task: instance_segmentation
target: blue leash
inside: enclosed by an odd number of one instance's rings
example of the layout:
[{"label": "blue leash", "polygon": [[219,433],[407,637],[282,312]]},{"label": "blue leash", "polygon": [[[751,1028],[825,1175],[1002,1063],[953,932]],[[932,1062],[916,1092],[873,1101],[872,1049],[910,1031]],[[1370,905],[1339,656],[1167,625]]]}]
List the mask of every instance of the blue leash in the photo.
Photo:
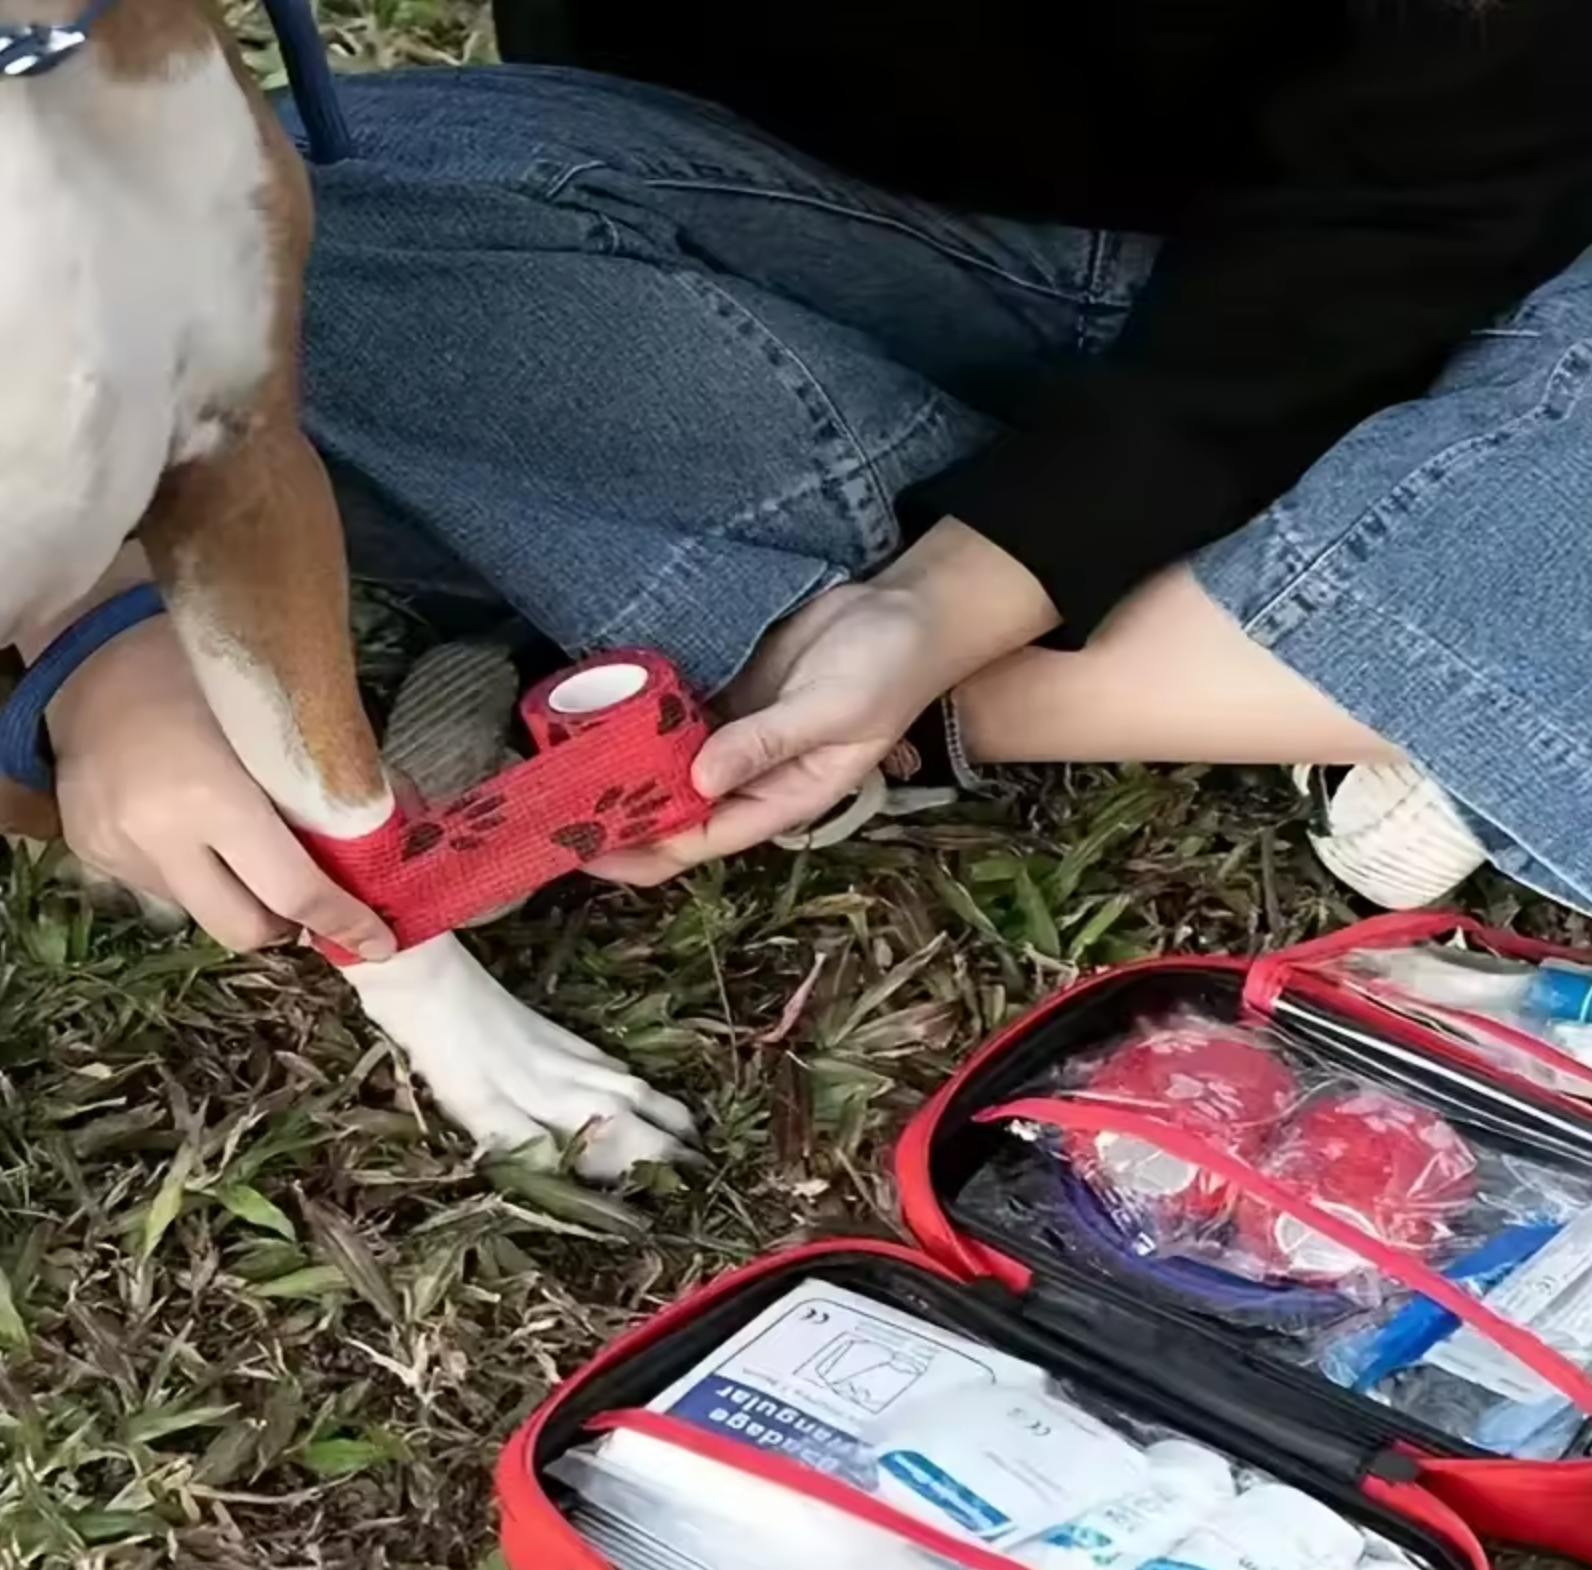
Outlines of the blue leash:
[{"label": "blue leash", "polygon": [[[335,82],[309,0],[264,0],[264,6],[279,44],[291,91],[305,130],[310,160],[318,164],[336,163],[353,155],[353,139],[336,92]],[[0,28],[0,79],[40,76],[56,68],[88,42],[94,27],[118,0],[91,0],[72,22],[61,24],[26,24]]]},{"label": "blue leash", "polygon": [[309,0],[262,0],[277,38],[292,95],[305,131],[310,161],[322,165],[340,162],[354,156],[353,137],[336,90],[335,81]]}]

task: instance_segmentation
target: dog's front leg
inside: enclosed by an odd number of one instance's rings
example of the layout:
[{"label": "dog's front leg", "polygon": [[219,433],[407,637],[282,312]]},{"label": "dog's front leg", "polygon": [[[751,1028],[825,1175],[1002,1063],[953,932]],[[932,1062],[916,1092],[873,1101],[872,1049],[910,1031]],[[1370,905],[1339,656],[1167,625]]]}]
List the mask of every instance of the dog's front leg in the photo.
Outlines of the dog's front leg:
[{"label": "dog's front leg", "polygon": [[[331,837],[359,837],[385,822],[394,806],[356,686],[340,525],[324,467],[284,409],[280,418],[267,411],[222,452],[170,472],[141,531],[177,627],[210,705],[241,761],[292,825]],[[441,1103],[486,1146],[514,1148],[551,1130],[566,1136],[587,1131],[581,1168],[594,1178],[614,1177],[641,1160],[669,1160],[690,1130],[689,1114],[594,1048],[517,1002],[448,934],[378,963],[352,965],[346,972],[369,1016],[406,1051]]]}]

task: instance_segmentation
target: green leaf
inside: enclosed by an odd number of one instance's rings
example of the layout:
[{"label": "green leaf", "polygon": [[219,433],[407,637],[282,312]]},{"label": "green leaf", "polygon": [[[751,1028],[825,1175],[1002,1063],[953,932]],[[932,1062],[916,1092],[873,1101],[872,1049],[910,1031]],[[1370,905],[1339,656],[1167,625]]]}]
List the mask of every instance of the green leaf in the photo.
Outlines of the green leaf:
[{"label": "green leaf", "polygon": [[332,1208],[305,1201],[305,1216],[319,1249],[353,1289],[391,1324],[399,1323],[402,1317],[397,1299],[387,1278],[362,1236],[348,1219]]},{"label": "green leaf", "polygon": [[321,1264],[307,1267],[267,1281],[254,1284],[251,1289],[255,1295],[270,1298],[314,1298],[348,1290],[349,1284],[342,1271],[333,1265]]},{"label": "green leaf", "polygon": [[177,1152],[154,1199],[145,1215],[140,1255],[141,1261],[148,1261],[158,1247],[163,1236],[181,1212],[187,1184],[196,1160],[196,1151],[192,1143],[185,1143]]},{"label": "green leaf", "polygon": [[422,1320],[432,1313],[460,1276],[469,1246],[462,1240],[450,1239],[428,1253],[409,1284],[408,1295],[409,1314],[414,1321]]},{"label": "green leaf", "polygon": [[304,1467],[320,1476],[330,1478],[347,1477],[387,1463],[407,1458],[407,1447],[394,1435],[382,1429],[372,1429],[357,1437],[331,1437],[312,1441],[297,1452],[297,1458]]},{"label": "green leaf", "polygon": [[1040,889],[1025,864],[1018,862],[1014,878],[1017,909],[1022,921],[1023,934],[1027,942],[1039,953],[1051,958],[1059,958],[1061,951],[1060,937],[1054,917]]},{"label": "green leaf", "polygon": [[941,866],[930,864],[929,877],[937,892],[950,909],[977,932],[998,942],[1001,936],[996,925],[964,886],[958,882]]},{"label": "green leaf", "polygon": [[243,1183],[233,1183],[216,1190],[215,1198],[230,1213],[250,1225],[276,1234],[290,1242],[296,1241],[296,1232],[291,1220],[275,1203],[254,1187]]},{"label": "green leaf", "polygon": [[70,958],[71,938],[71,925],[61,916],[58,901],[44,901],[38,907],[34,923],[28,934],[29,947],[40,964],[56,969],[64,968]]},{"label": "green leaf", "polygon": [[598,1234],[624,1238],[640,1238],[650,1230],[649,1218],[615,1198],[589,1190],[556,1174],[537,1169],[533,1164],[534,1157],[510,1155],[487,1162],[481,1172],[498,1192],[529,1202],[552,1217],[585,1227]]},{"label": "green leaf", "polygon": [[15,1302],[11,1283],[4,1270],[0,1270],[0,1349],[10,1352],[25,1352],[31,1342],[26,1324]]},{"label": "green leaf", "polygon": [[1104,900],[1089,919],[1076,933],[1068,946],[1067,958],[1073,962],[1081,961],[1133,904],[1133,895],[1117,894]]},{"label": "green leaf", "polygon": [[226,1487],[245,1472],[255,1455],[261,1429],[257,1422],[241,1421],[222,1429],[214,1438],[194,1469],[194,1480],[213,1488]]},{"label": "green leaf", "polygon": [[124,1435],[128,1444],[149,1444],[167,1436],[195,1428],[216,1426],[234,1413],[235,1407],[231,1405],[213,1405],[185,1408],[178,1406],[153,1408],[129,1418],[125,1424]]},{"label": "green leaf", "polygon": [[105,1510],[80,1512],[67,1517],[67,1524],[85,1544],[99,1544],[121,1542],[148,1536],[165,1536],[171,1529],[158,1515],[126,1511]]}]

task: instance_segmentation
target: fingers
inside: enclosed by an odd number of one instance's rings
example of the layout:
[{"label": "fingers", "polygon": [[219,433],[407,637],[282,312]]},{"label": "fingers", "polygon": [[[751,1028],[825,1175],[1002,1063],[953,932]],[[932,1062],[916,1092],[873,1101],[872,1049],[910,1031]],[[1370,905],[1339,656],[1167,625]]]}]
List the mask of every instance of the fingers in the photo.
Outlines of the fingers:
[{"label": "fingers", "polygon": [[586,870],[596,876],[636,886],[654,886],[694,866],[739,853],[817,819],[852,792],[877,761],[878,747],[858,745],[820,748],[755,780],[745,791],[723,798],[703,826],[647,848],[618,853],[591,863]]},{"label": "fingers", "polygon": [[188,853],[172,856],[165,865],[165,882],[173,899],[220,945],[235,952],[253,951],[294,937],[297,927],[265,907],[217,856],[205,847],[195,847]]},{"label": "fingers", "polygon": [[261,821],[240,825],[242,832],[218,834],[215,850],[256,904],[296,930],[305,930],[371,962],[391,958],[397,947],[393,933],[369,908],[337,885],[315,863],[298,840],[262,799]]},{"label": "fingers", "polygon": [[773,705],[731,722],[709,736],[693,766],[693,781],[700,793],[716,801],[835,740],[835,692],[824,688],[812,687],[796,691]]},{"label": "fingers", "polygon": [[112,853],[79,852],[95,865],[111,870],[119,881],[156,898],[173,900],[219,943],[232,951],[249,951],[294,938],[306,930],[368,960],[386,960],[397,950],[393,934],[375,914],[322,873],[266,799],[251,792],[240,801],[210,802],[204,839],[195,836],[186,822],[163,823],[159,828],[118,837]]}]

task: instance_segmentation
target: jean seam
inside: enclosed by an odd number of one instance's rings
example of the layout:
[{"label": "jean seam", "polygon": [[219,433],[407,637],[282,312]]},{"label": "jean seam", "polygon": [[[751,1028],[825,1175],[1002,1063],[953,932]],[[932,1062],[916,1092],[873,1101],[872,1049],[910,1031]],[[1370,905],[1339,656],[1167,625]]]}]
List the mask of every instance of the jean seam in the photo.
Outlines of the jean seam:
[{"label": "jean seam", "polygon": [[[556,201],[573,181],[592,170],[607,168],[606,164],[600,159],[589,159],[584,162],[570,165],[561,169],[538,194],[547,200]],[[535,181],[532,177],[532,166],[528,166],[521,178],[524,183],[534,185]]]},{"label": "jean seam", "polygon": [[766,346],[776,352],[797,374],[794,385],[804,385],[809,396],[821,404],[838,433],[835,461],[831,462],[821,479],[832,482],[838,480],[845,471],[847,461],[839,457],[839,451],[849,449],[850,457],[862,461],[856,473],[866,468],[881,514],[891,515],[894,499],[886,496],[876,474],[872,472],[863,442],[828,390],[801,354],[778,334],[758,312],[704,272],[676,273],[672,277],[689,292],[696,287],[715,297],[721,310],[731,317],[738,315],[760,333]]},{"label": "jean seam", "polygon": [[[742,522],[786,508],[822,490],[827,484],[871,470],[905,446],[942,408],[942,399],[932,394],[903,424],[870,453],[858,443],[855,458],[849,466],[814,476],[776,497],[766,498],[725,517],[706,532],[682,538],[666,561],[662,563],[641,591],[584,639],[580,654],[612,643],[614,630],[634,621],[639,607],[656,601],[683,567],[704,551],[715,548],[724,535]],[[823,563],[830,573],[849,579],[851,570],[834,563]]]},{"label": "jean seam", "polygon": [[1082,307],[1090,302],[1087,296],[1058,286],[1024,279],[988,260],[941,240],[904,219],[808,193],[752,185],[726,180],[642,175],[638,177],[650,188],[695,191],[796,204],[893,231],[933,250],[956,263],[999,279],[1020,291]]},{"label": "jean seam", "polygon": [[1421,624],[1411,621],[1395,606],[1356,591],[1350,591],[1354,599],[1369,612],[1393,623],[1405,634],[1445,661],[1451,669],[1464,674],[1475,686],[1484,690],[1492,707],[1500,711],[1530,714],[1538,734],[1554,736],[1567,757],[1584,764],[1592,771],[1592,751],[1584,741],[1565,731],[1541,713],[1531,702],[1528,694],[1517,691],[1490,671],[1475,664],[1449,643]]},{"label": "jean seam", "polygon": [[[1296,602],[1311,582],[1332,575],[1336,562],[1345,553],[1387,536],[1395,519],[1409,520],[1428,505],[1457,476],[1467,472],[1474,463],[1518,439],[1527,429],[1566,418],[1578,406],[1592,370],[1592,340],[1579,340],[1567,347],[1546,376],[1543,394],[1533,406],[1486,431],[1462,439],[1422,462],[1366,509],[1243,624],[1247,634],[1253,635],[1286,605]],[[1290,549],[1304,559],[1300,544],[1288,531],[1286,506],[1277,504],[1260,517],[1275,524]],[[1333,594],[1346,592],[1340,583]],[[1556,395],[1564,400],[1561,408],[1556,403]]]}]

